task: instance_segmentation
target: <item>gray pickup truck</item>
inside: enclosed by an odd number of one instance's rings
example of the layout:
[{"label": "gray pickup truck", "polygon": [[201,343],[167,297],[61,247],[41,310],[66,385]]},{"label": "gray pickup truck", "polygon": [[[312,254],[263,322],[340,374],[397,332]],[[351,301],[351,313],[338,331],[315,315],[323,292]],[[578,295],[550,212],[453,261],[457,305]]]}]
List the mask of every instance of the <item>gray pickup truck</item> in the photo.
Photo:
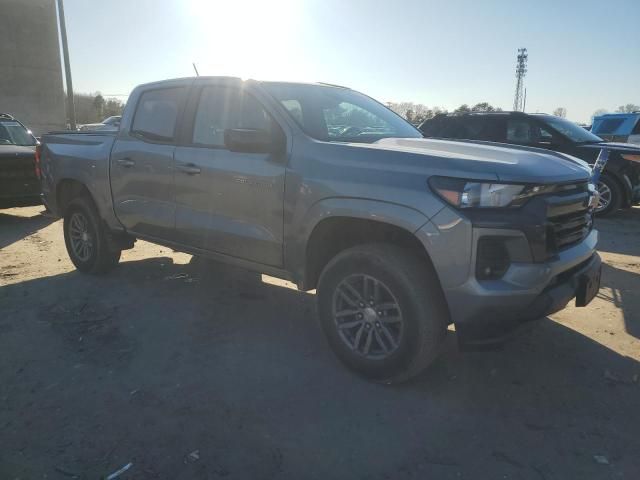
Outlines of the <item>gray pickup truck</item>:
[{"label": "gray pickup truck", "polygon": [[129,98],[118,133],[57,133],[44,135],[41,157],[43,199],[50,209],[64,220],[64,237],[70,258],[81,272],[100,273],[117,265],[122,250],[132,248],[138,238],[293,281],[302,290],[316,289],[320,323],[331,347],[346,365],[368,378],[387,383],[405,380],[423,370],[437,355],[448,326],[453,323],[462,347],[484,347],[498,342],[518,324],[556,312],[575,298],[576,306],[585,306],[598,292],[601,268],[592,216],[595,195],[589,183],[589,172],[566,155],[525,147],[510,148],[496,143],[425,140],[419,131],[376,101],[351,89],[330,85],[248,81],[232,78],[199,77],[158,82],[137,87]]}]

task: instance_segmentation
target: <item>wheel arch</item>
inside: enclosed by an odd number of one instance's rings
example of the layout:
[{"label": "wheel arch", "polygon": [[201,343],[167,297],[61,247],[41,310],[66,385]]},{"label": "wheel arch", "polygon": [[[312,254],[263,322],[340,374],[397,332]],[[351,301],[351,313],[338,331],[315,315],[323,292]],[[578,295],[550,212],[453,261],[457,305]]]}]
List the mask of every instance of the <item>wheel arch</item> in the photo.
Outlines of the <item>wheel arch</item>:
[{"label": "wheel arch", "polygon": [[95,199],[85,184],[80,180],[72,178],[63,178],[57,182],[55,192],[56,190],[56,206],[57,214],[62,217],[64,216],[69,205],[74,199],[84,196],[89,197],[95,206],[96,204]]},{"label": "wheel arch", "polygon": [[328,262],[341,251],[360,244],[371,243],[390,243],[411,249],[433,269],[433,263],[424,245],[415,234],[428,220],[422,213],[409,207],[377,201],[340,198],[327,201],[316,204],[303,224],[308,226],[303,239],[302,247],[298,249],[298,269],[295,276],[301,289],[310,290],[316,288],[320,274]]},{"label": "wheel arch", "polygon": [[614,182],[620,190],[622,196],[620,205],[622,209],[631,205],[632,189],[623,178],[624,174],[620,172],[613,170],[605,170],[602,174],[600,178],[604,177],[609,178]]}]

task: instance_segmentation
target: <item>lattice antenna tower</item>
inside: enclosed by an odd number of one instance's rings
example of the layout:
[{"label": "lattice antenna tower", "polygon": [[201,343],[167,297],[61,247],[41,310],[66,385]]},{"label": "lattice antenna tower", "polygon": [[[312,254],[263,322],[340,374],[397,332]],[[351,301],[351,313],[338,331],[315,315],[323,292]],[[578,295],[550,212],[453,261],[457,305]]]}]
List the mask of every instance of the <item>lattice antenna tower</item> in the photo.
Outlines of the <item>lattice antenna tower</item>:
[{"label": "lattice antenna tower", "polygon": [[526,67],[528,58],[527,49],[519,47],[517,57],[516,76],[517,80],[515,93],[513,107],[513,111],[524,111],[524,78],[527,72],[527,68]]}]

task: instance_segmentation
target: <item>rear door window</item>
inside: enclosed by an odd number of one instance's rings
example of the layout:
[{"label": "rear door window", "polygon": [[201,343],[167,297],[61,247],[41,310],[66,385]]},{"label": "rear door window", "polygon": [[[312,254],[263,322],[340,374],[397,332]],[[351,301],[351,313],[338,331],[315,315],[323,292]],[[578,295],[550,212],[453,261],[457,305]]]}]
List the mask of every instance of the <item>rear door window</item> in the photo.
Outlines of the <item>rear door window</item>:
[{"label": "rear door window", "polygon": [[185,95],[185,87],[174,87],[146,91],[142,94],[136,110],[131,133],[139,136],[145,139],[162,142],[173,142],[175,135],[177,118]]}]

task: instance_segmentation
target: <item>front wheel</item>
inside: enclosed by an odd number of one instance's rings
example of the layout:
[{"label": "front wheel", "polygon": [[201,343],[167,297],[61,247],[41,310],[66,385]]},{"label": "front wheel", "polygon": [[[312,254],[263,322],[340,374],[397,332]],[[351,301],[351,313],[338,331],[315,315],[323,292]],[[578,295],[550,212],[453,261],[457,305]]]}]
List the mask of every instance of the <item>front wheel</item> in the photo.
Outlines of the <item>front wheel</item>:
[{"label": "front wheel", "polygon": [[77,269],[86,273],[103,273],[115,267],[120,259],[121,251],[113,246],[113,242],[110,242],[109,235],[91,199],[86,197],[81,197],[72,201],[66,209],[63,226],[65,243],[69,257]]},{"label": "front wheel", "polygon": [[599,202],[596,207],[595,212],[598,216],[603,217],[613,214],[620,209],[622,202],[622,190],[616,180],[609,175],[603,174],[600,178],[598,184]]},{"label": "front wheel", "polygon": [[347,249],[336,256],[323,271],[318,288],[318,303],[321,325],[331,347],[345,365],[367,378],[385,383],[396,383],[404,381],[421,372],[436,358],[446,331],[448,313],[437,278],[427,261],[410,252],[393,245],[381,244],[371,244]]}]

